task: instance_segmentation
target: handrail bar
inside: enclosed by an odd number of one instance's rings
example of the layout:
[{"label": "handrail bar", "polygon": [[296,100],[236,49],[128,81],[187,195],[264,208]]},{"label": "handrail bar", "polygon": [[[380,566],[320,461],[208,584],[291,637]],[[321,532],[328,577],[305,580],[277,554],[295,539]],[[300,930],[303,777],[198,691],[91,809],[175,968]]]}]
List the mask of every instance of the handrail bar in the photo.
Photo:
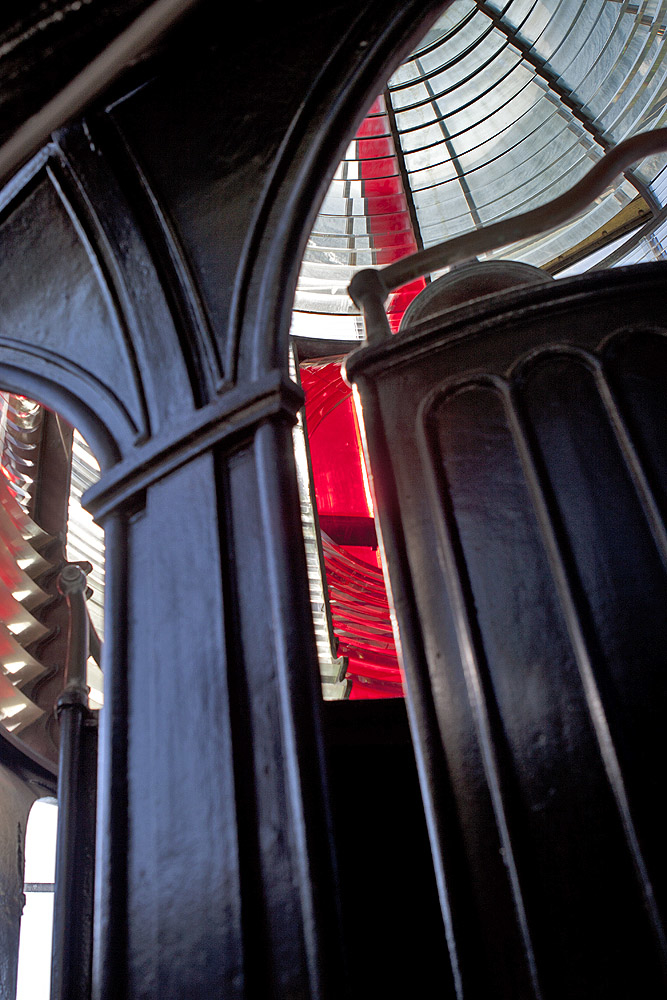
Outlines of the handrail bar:
[{"label": "handrail bar", "polygon": [[612,181],[634,163],[648,156],[667,151],[667,127],[648,132],[644,132],[623,141],[606,153],[585,176],[567,191],[543,205],[513,217],[499,221],[418,252],[379,269],[364,269],[355,274],[348,288],[349,295],[365,315],[368,342],[373,342],[391,335],[382,306],[390,292],[432,271],[449,267],[495,249],[524,240],[555,228],[580,214],[597,198],[601,197]]}]

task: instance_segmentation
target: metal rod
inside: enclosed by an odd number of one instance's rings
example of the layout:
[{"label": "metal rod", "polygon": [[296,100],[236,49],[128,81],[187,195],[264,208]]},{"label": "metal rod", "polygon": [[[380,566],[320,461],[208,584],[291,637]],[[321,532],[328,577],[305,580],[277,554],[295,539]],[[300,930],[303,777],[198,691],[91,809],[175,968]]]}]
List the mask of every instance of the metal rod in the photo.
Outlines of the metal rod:
[{"label": "metal rod", "polygon": [[386,87],[384,95],[385,107],[399,173],[407,205],[417,250],[423,250],[423,242],[412,189],[406,163],[405,156],[402,146],[400,134],[397,124],[395,111],[392,102],[390,89]]},{"label": "metal rod", "polygon": [[601,260],[596,266],[600,269],[604,269],[609,268],[620,261],[628,254],[635,250],[644,239],[648,239],[667,219],[667,206],[662,208],[661,212],[656,216],[650,219],[630,236],[627,240]]},{"label": "metal rod", "polygon": [[117,37],[57,94],[23,124],[0,149],[0,188],[4,185],[21,166],[47,142],[51,133],[81,113],[87,105],[102,94],[112,83],[189,10],[200,0],[157,0]]},{"label": "metal rod", "polygon": [[99,636],[89,616],[89,632],[88,636],[89,650],[89,656],[93,658],[96,663],[101,667],[101,662],[102,644]]},{"label": "metal rod", "polygon": [[64,565],[58,580],[58,587],[69,608],[68,641],[64,688],[55,706],[60,732],[60,749],[58,783],[58,819],[53,930],[51,1000],[88,1000],[90,993],[92,950],[92,915],[96,741],[90,724],[94,716],[88,708],[88,688],[86,684],[86,667],[88,656],[89,621],[85,600],[87,583],[86,574],[79,564]]},{"label": "metal rod", "polygon": [[384,328],[377,320],[377,295],[383,303],[390,292],[428,272],[448,267],[476,257],[480,254],[523,240],[553,229],[582,213],[595,199],[601,196],[612,181],[632,164],[650,155],[667,151],[667,127],[648,132],[641,133],[622,142],[605,154],[597,164],[574,186],[550,202],[515,217],[499,221],[474,232],[464,234],[449,241],[419,252],[378,270],[364,269],[355,275],[349,287],[349,293],[355,303],[366,311],[368,328],[368,310],[372,310],[376,318],[374,325],[379,329],[368,336],[370,341],[380,339],[385,335]]},{"label": "metal rod", "polygon": [[88,656],[89,621],[85,598],[87,586],[87,572],[92,568],[88,562],[83,566],[79,563],[69,563],[62,568],[58,581],[58,589],[65,598],[69,611],[67,656],[65,668],[65,687],[57,702],[57,712],[73,703],[82,704],[87,707],[88,688],[86,684],[86,667]]}]

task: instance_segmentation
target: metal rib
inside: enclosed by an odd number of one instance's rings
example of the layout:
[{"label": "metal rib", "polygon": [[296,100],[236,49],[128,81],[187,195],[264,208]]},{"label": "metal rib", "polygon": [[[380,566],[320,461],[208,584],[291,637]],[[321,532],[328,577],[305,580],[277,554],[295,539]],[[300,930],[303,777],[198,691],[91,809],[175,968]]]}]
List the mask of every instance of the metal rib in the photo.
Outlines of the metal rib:
[{"label": "metal rib", "polygon": [[[639,500],[664,567],[667,571],[667,532],[652,490],[640,462],[629,431],[606,377],[601,363],[597,361],[593,366],[595,382],[637,496]],[[587,357],[589,364],[591,359]]]},{"label": "metal rib", "polygon": [[628,847],[642,891],[648,915],[661,951],[663,965],[667,964],[667,940],[632,815],[622,771],[594,672],[568,571],[563,559],[555,528],[528,438],[511,389],[507,386],[505,394],[506,414],[531,498],[580,677],[589,716],[592,723],[606,775],[614,798]]},{"label": "metal rib", "polygon": [[[605,152],[609,151],[614,144],[597,125],[584,106],[571,91],[567,90],[547,64],[520,36],[517,28],[507,22],[502,13],[495,11],[486,0],[474,0],[478,10],[489,18],[497,29],[520,54],[522,58],[546,84],[549,89],[558,99],[560,103]],[[653,214],[660,210],[661,205],[649,187],[631,168],[623,174],[648,204]]]},{"label": "metal rib", "polygon": [[[459,653],[482,760],[485,780],[489,793],[516,916],[534,996],[538,1000],[541,996],[535,955],[507,818],[495,742],[492,735],[492,726],[471,621],[470,609],[461,582],[467,570],[459,564],[450,526],[445,518],[438,518],[436,529],[440,540],[439,550],[448,587]],[[439,463],[432,461],[426,465],[427,487],[433,509],[438,509],[441,504],[440,491],[433,471]],[[424,409],[419,428],[423,448],[429,453],[433,450],[426,426],[426,412]],[[499,391],[502,398],[505,383],[496,378],[485,377],[479,381]]]},{"label": "metal rib", "polygon": [[436,96],[430,80],[424,70],[420,59],[415,59],[416,64],[422,76],[422,81],[429,97],[429,103],[437,117],[437,122],[443,137],[447,151],[453,166],[474,226],[477,230],[482,227],[482,222],[464,170],[461,164],[445,121],[444,116],[439,115],[439,110],[435,102]]},{"label": "metal rib", "polygon": [[[417,249],[422,250],[424,246],[408,171],[406,165],[400,135],[396,121],[396,116],[391,99],[391,93],[387,87],[384,97],[385,106],[397,164],[405,196]],[[421,66],[417,60],[419,66],[421,71]]]}]

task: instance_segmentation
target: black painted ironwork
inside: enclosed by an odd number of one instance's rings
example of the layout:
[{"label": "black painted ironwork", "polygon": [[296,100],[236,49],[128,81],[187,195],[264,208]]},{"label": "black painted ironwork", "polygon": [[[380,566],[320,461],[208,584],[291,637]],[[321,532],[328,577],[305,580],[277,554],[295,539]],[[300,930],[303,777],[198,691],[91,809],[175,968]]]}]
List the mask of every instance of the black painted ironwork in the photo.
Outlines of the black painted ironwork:
[{"label": "black painted ironwork", "polygon": [[[344,974],[321,721],[322,709],[290,429],[302,397],[289,381],[287,353],[291,303],[301,256],[318,202],[359,116],[441,4],[378,0],[360,6],[347,0],[343,5],[251,5],[226,12],[225,39],[234,38],[233,56],[220,33],[219,6],[201,1],[149,62],[137,64],[81,121],[61,130],[6,188],[0,220],[0,380],[3,386],[44,402],[81,430],[102,466],[97,509],[107,545],[105,696],[101,733],[93,996],[120,1000],[129,996],[341,997]],[[32,65],[33,101],[21,103],[20,91],[7,89],[7,135],[68,82],[26,37],[16,47]],[[71,22],[84,25],[73,71],[83,68],[144,4],[128,2]]]},{"label": "black painted ironwork", "polygon": [[[370,774],[400,746],[402,809],[393,809],[388,775],[375,785],[377,811],[357,778],[354,793],[372,842],[396,830],[397,844],[414,846],[414,877],[372,874],[382,913],[349,873],[364,868],[349,846],[355,815],[346,812],[346,767],[359,733],[321,704],[291,434],[301,396],[288,381],[287,346],[296,273],[317,205],[357,121],[440,3],[346,1],[334,4],[248,4],[231,12],[222,38],[218,5],[201,1],[151,59],[132,68],[81,120],[59,130],[4,190],[0,219],[0,379],[4,388],[41,400],[81,428],[104,469],[93,498],[106,533],[108,579],[105,706],[101,729],[93,995],[96,1000],[201,996],[337,998],[345,995],[343,941],[364,994],[371,983],[360,914],[378,918],[371,940],[390,945],[393,963],[380,971],[386,996],[397,982],[409,991],[415,956],[443,994],[571,995],[574,980],[589,993],[659,995],[663,861],[648,804],[659,797],[661,683],[651,628],[663,578],[657,561],[663,472],[654,438],[664,394],[651,389],[662,370],[661,285],[651,277],[621,280],[606,306],[607,278],[531,291],[474,314],[477,334],[447,339],[446,350],[460,350],[463,374],[508,347],[506,371],[436,403],[428,438],[411,452],[456,486],[444,513],[431,479],[420,496],[440,517],[424,558],[422,587],[453,595],[464,613],[447,648],[453,671],[412,669],[408,699],[436,865],[427,858],[408,745],[396,709],[359,710],[376,729],[359,756]],[[145,4],[126,2],[79,20],[91,6],[55,3],[52,9],[85,25],[78,48],[62,26],[42,52],[35,40],[49,30],[34,6],[18,34],[10,11],[1,15],[16,46],[0,53],[6,98],[2,134],[8,135],[68,82],[55,68],[59,41],[79,71]],[[615,561],[616,508],[594,502],[564,526],[554,505],[572,479],[570,456],[560,445],[548,480],[538,450],[554,444],[541,417],[555,411],[618,484],[643,573]],[[1,745],[3,802],[10,802],[11,842],[3,827],[0,871],[12,899],[0,931],[11,948],[20,901],[16,831],[33,798],[54,784],[14,748]],[[485,574],[476,562],[459,589],[450,567],[496,543],[489,527],[499,516],[544,543],[524,546],[531,559],[474,619],[471,589]],[[513,476],[495,478],[493,462],[472,463],[495,504],[475,527],[476,497],[456,475],[489,440],[475,435],[478,411],[495,416],[495,456]],[[623,335],[602,346],[600,324],[576,311],[583,300],[636,330],[636,300],[645,304],[637,351],[626,356]],[[423,610],[397,600],[405,650],[421,649]],[[419,545],[419,526],[406,520],[398,537],[395,596],[411,572],[403,542]],[[467,497],[472,544],[446,541]],[[31,99],[12,83],[13,52],[24,52]],[[391,397],[404,422],[427,383]],[[513,670],[479,656],[481,628]],[[497,582],[510,579],[512,549],[504,546],[493,567]],[[590,553],[601,553],[615,586],[602,592]],[[378,478],[390,491],[396,456],[384,452]],[[498,499],[511,485],[530,501],[525,507]],[[534,317],[548,305],[550,328],[539,341]],[[369,363],[400,347],[402,338],[364,354]],[[412,947],[403,953],[392,936],[407,922]],[[580,432],[590,423],[605,438],[602,450]],[[568,409],[574,384],[588,420]],[[536,350],[548,373],[524,360],[523,348]],[[349,867],[336,876],[334,840]],[[425,380],[440,371],[424,353]],[[420,907],[419,881],[429,884],[427,905]],[[443,913],[434,912],[433,885],[439,888]],[[87,986],[83,960],[73,988]],[[607,388],[624,396],[614,410]],[[629,707],[641,723],[626,727]],[[560,558],[561,533],[571,544]]]},{"label": "black painted ironwork", "polygon": [[499,293],[428,319],[393,338],[350,354],[345,366],[360,397],[380,530],[401,635],[409,706],[458,995],[548,997],[602,993],[660,995],[665,989],[667,869],[653,806],[662,780],[663,718],[666,701],[662,616],[667,585],[666,474],[664,443],[667,355],[666,268],[660,264]]},{"label": "black painted ironwork", "polygon": [[97,741],[97,715],[89,709],[86,676],[88,652],[89,619],[86,605],[87,573],[93,567],[69,562],[60,570],[58,587],[65,600],[69,613],[65,686],[57,699],[55,710],[60,732],[60,747],[58,777],[58,818],[52,952],[51,1000],[89,1000],[91,989],[92,941],[95,833]]}]

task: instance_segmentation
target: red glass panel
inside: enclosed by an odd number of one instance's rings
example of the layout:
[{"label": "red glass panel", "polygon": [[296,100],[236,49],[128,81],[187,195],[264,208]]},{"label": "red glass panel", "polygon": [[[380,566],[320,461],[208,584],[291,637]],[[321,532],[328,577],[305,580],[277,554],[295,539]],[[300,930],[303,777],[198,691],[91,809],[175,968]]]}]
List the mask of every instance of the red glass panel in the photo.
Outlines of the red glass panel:
[{"label": "red glass panel", "polygon": [[411,229],[411,223],[404,194],[400,193],[386,196],[372,196],[366,195],[366,205],[369,216],[369,226],[371,233],[379,229],[383,231],[398,229]]},{"label": "red glass panel", "polygon": [[378,557],[371,499],[367,488],[359,432],[349,387],[342,380],[339,364],[302,365],[301,377],[306,399],[306,416],[316,501],[320,518],[326,573],[334,631],[339,640],[339,652],[348,658],[348,676],[352,681],[351,698],[401,697],[402,687],[391,625],[388,601]]},{"label": "red glass panel", "polygon": [[362,189],[364,197],[368,198],[383,197],[394,195],[401,195],[403,198],[403,187],[401,179],[398,175],[384,177],[377,177],[362,181]]},{"label": "red glass panel", "polygon": [[[303,365],[301,372],[316,501],[322,529],[324,558],[334,631],[338,638],[340,653],[348,658],[348,676],[352,681],[352,699],[402,696],[402,684],[392,632],[388,601],[378,557],[371,500],[367,485],[359,433],[349,387],[342,381],[339,364]],[[378,98],[356,134],[356,148],[369,236],[379,265],[391,263],[418,250],[383,98]],[[426,285],[422,278],[393,293],[386,306],[391,330],[397,331],[407,305]]]},{"label": "red glass panel", "polygon": [[398,176],[398,164],[394,155],[387,157],[382,157],[375,159],[360,159],[360,179],[365,180],[373,178],[380,178],[392,176]]},{"label": "red glass panel", "polygon": [[359,139],[357,143],[359,159],[368,159],[391,156],[394,152],[394,145],[390,134],[383,137],[364,139]]},{"label": "red glass panel", "polygon": [[368,112],[368,116],[386,113],[385,103],[383,94],[376,98]]},{"label": "red glass panel", "polygon": [[357,134],[357,138],[367,138],[371,137],[384,136],[388,134],[388,122],[385,113],[377,115],[370,115],[366,117],[359,128]]},{"label": "red glass panel", "polygon": [[339,364],[330,364],[322,366],[303,366],[301,373],[302,384],[306,398],[306,416],[317,507],[320,515],[337,515],[368,518],[373,516],[365,486],[356,421],[349,387],[342,381]]}]

